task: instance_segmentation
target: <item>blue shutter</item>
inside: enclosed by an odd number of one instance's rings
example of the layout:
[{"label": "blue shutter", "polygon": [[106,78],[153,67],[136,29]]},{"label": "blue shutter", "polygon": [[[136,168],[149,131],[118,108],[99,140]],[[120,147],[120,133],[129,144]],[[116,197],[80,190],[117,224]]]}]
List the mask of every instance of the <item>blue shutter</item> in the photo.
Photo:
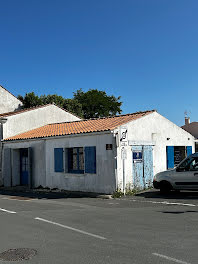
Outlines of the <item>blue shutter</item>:
[{"label": "blue shutter", "polygon": [[167,169],[175,168],[174,167],[174,146],[167,146]]},{"label": "blue shutter", "polygon": [[96,147],[94,146],[92,147],[85,147],[85,173],[91,173],[95,174],[96,172]]},{"label": "blue shutter", "polygon": [[188,146],[186,147],[187,155],[188,156],[192,154],[192,146]]},{"label": "blue shutter", "polygon": [[55,148],[54,151],[54,168],[55,172],[62,172],[64,171],[63,166],[63,148]]}]

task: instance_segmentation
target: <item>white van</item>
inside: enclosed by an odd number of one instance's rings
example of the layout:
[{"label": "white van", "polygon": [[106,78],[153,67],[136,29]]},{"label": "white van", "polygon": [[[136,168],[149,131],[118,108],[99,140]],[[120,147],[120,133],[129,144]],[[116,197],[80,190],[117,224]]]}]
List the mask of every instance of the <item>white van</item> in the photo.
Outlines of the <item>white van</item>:
[{"label": "white van", "polygon": [[153,183],[154,188],[159,189],[162,193],[166,193],[170,191],[171,190],[198,190],[198,152],[189,156],[182,161],[176,168],[158,173],[154,176]]}]

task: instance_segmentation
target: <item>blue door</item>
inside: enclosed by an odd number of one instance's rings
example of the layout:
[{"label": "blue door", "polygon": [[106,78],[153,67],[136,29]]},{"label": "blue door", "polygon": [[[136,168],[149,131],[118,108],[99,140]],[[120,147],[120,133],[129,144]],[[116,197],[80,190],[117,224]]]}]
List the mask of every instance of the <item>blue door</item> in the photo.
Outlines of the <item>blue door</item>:
[{"label": "blue door", "polygon": [[133,146],[132,149],[133,167],[133,180],[134,188],[139,189],[144,189],[143,169],[143,147],[141,146]]},{"label": "blue door", "polygon": [[144,171],[144,176],[143,174],[144,180],[144,188],[147,188],[152,186],[153,178],[153,155],[152,146],[144,146],[143,149],[143,155]]},{"label": "blue door", "polygon": [[133,146],[132,148],[133,170],[133,178],[134,188],[140,189],[144,189],[149,187],[152,186],[153,176],[153,155],[152,146]]},{"label": "blue door", "polygon": [[20,153],[21,173],[21,185],[28,185],[28,149],[21,149]]}]

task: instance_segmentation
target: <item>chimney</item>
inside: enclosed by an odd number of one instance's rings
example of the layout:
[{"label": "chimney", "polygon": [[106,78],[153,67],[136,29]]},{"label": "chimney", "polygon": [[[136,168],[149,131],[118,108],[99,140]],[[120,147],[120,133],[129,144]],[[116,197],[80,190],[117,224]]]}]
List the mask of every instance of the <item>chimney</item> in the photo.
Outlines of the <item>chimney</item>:
[{"label": "chimney", "polygon": [[189,125],[190,123],[190,117],[185,117],[185,125]]}]

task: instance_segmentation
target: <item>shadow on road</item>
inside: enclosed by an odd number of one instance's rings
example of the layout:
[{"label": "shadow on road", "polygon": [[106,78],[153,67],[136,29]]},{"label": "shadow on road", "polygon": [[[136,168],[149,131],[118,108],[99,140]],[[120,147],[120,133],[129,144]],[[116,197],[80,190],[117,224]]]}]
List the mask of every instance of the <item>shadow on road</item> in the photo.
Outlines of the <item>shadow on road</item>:
[{"label": "shadow on road", "polygon": [[160,191],[156,190],[152,190],[150,191],[145,192],[138,194],[136,194],[136,196],[141,197],[152,199],[152,198],[155,199],[157,198],[162,199],[178,199],[189,200],[187,199],[195,200],[197,199],[198,201],[198,191],[179,191],[181,192],[173,191],[169,192],[171,193],[165,194],[161,194]]},{"label": "shadow on road", "polygon": [[177,214],[190,213],[198,213],[198,211],[188,210],[184,211],[162,211],[162,213],[169,214]]},{"label": "shadow on road", "polygon": [[29,190],[27,191],[18,191],[4,190],[0,190],[0,195],[10,196],[9,197],[9,199],[25,200],[34,199],[52,199],[79,198],[96,198],[97,196],[97,194],[92,193],[74,192],[65,192],[67,191],[62,192],[40,191]]}]

